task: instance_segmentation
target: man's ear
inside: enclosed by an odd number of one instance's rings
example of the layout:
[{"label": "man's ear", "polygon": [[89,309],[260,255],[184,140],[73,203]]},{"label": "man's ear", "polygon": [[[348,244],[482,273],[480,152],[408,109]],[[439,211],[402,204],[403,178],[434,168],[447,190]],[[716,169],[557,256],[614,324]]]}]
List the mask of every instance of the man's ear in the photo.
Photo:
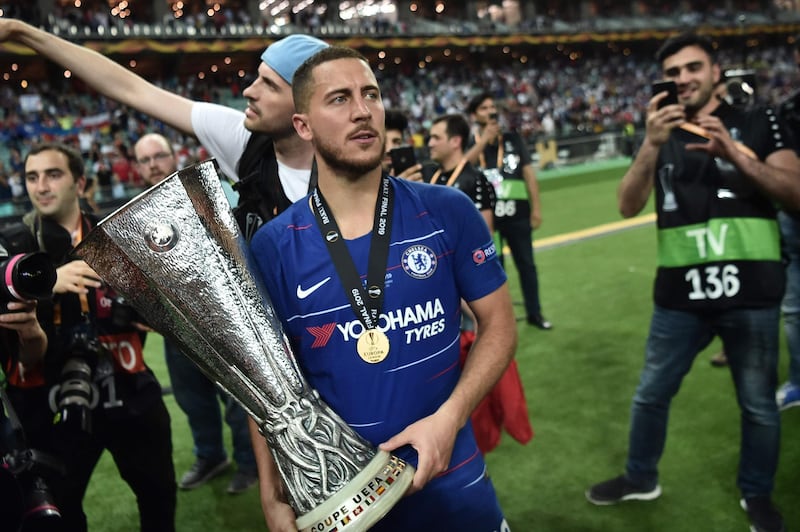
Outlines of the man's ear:
[{"label": "man's ear", "polygon": [[76,180],[76,189],[78,193],[79,197],[83,195],[86,187],[87,180],[84,174]]},{"label": "man's ear", "polygon": [[301,113],[295,113],[292,117],[293,125],[298,135],[302,139],[307,141],[311,141],[313,137],[311,130],[308,123],[308,115]]},{"label": "man's ear", "polygon": [[712,65],[712,78],[714,82],[715,86],[721,81],[721,69],[719,64],[717,63],[716,63]]}]

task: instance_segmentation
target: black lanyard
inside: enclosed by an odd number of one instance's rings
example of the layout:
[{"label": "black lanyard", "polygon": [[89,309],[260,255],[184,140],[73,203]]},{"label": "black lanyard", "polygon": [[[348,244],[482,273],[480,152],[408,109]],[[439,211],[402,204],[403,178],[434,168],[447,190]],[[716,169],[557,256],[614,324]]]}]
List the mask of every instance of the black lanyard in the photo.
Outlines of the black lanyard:
[{"label": "black lanyard", "polygon": [[364,326],[366,330],[376,329],[384,293],[386,265],[389,249],[393,208],[393,191],[388,175],[384,174],[381,180],[379,195],[376,203],[369,256],[366,291],[362,283],[356,267],[329,207],[318,186],[312,191],[312,200],[314,213],[330,255],[354,312]]}]

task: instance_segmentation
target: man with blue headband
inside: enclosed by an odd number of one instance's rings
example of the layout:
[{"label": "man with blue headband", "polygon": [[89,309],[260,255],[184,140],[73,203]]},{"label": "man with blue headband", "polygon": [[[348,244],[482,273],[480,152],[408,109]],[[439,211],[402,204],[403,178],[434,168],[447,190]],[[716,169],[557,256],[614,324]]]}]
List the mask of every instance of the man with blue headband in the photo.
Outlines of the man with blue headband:
[{"label": "man with blue headband", "polygon": [[154,85],[120,64],[90,49],[65,40],[17,20],[0,17],[0,42],[11,41],[25,45],[71,72],[101,94],[159,120],[183,133],[195,136],[218,162],[222,171],[235,183],[240,195],[237,220],[248,239],[261,224],[307,194],[313,158],[313,150],[310,144],[300,139],[292,127],[291,115],[295,112],[290,85],[295,71],[307,58],[328,45],[319,39],[306,35],[291,35],[272,44],[263,52],[255,81],[242,92],[248,104],[244,112],[220,105],[192,100]]},{"label": "man with blue headband", "polygon": [[[150,116],[184,133],[195,136],[217,161],[222,171],[234,182],[239,194],[239,202],[234,212],[244,235],[249,239],[261,225],[307,194],[311,177],[314,152],[312,145],[298,136],[292,124],[292,116],[295,111],[291,85],[295,71],[307,58],[328,45],[319,39],[305,35],[292,35],[275,42],[263,52],[255,81],[242,92],[248,104],[244,111],[206,102],[194,101],[156,86],[118,63],[90,49],[70,42],[14,19],[0,18],[0,42],[11,41],[22,44],[69,70],[99,93]],[[224,450],[218,400],[213,387],[206,385],[208,380],[193,364],[182,364],[180,375],[169,373],[175,394],[194,398],[180,405],[189,418],[197,460],[178,484],[184,489],[196,488],[227,469],[230,463]],[[255,460],[247,442],[247,417],[235,401],[226,401],[225,417],[234,435],[234,455],[238,468],[228,487],[228,493],[239,493],[257,482]],[[253,440],[263,447],[264,439],[256,434]]]}]

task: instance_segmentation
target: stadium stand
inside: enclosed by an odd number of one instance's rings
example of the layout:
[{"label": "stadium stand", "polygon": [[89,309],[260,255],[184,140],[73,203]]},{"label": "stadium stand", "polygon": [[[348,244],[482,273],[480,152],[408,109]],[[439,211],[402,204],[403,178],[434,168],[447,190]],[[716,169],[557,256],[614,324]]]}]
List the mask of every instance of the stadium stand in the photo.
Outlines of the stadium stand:
[{"label": "stadium stand", "polygon": [[[255,2],[228,1],[217,11],[201,12],[205,2],[186,1],[186,13],[178,17],[163,0],[131,0],[125,17],[110,11],[106,0],[85,0],[78,9],[72,2],[57,1],[49,12],[29,0],[6,0],[0,4],[1,15],[19,17],[75,41],[86,43],[169,88],[195,98],[242,108],[241,90],[250,83],[254,62],[266,42],[294,32],[314,32],[333,42],[361,48],[375,66],[387,106],[405,109],[410,119],[410,130],[422,147],[431,116],[462,111],[474,92],[489,89],[502,106],[505,125],[520,132],[547,166],[614,157],[630,152],[630,132],[641,128],[651,80],[659,78],[651,57],[663,33],[692,25],[712,34],[734,52],[722,57],[722,65],[755,70],[760,101],[781,102],[798,83],[797,72],[785,45],[792,34],[800,32],[800,12],[778,9],[775,2],[727,2],[728,9],[712,8],[701,2],[682,2],[686,8],[636,13],[633,2],[586,1],[556,12],[549,1],[519,2],[525,16],[514,25],[496,14],[465,13],[475,2],[468,2],[448,15],[435,13],[434,2],[398,2],[394,13],[345,19],[333,15],[340,2],[304,2],[312,7],[324,4],[327,11],[302,10],[294,17],[262,17]],[[22,48],[0,45],[0,75],[7,81],[0,88],[0,173],[14,183],[11,148],[24,152],[29,143],[45,138],[62,138],[79,144],[91,162],[92,178],[112,165],[112,157],[129,157],[128,150],[143,131],[161,131],[177,145],[191,146],[180,161],[186,165],[203,157],[202,147],[148,118],[92,93],[80,82]],[[25,209],[25,200],[0,200],[0,214]],[[124,198],[138,190],[136,180],[128,183]],[[419,5],[418,13],[398,12],[412,4]],[[106,186],[98,194],[111,194]]]}]

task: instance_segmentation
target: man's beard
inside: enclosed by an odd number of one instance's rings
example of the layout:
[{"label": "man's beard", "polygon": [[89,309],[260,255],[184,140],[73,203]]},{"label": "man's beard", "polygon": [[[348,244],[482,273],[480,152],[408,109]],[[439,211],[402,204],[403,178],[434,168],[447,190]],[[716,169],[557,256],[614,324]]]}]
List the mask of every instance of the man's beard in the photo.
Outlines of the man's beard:
[{"label": "man's beard", "polygon": [[712,87],[707,90],[703,87],[701,87],[699,97],[697,101],[692,103],[684,104],[684,109],[687,116],[693,116],[701,109],[708,104],[708,103],[714,96],[714,88]]},{"label": "man's beard", "polygon": [[342,175],[351,181],[357,181],[365,174],[373,170],[377,167],[381,167],[384,155],[384,147],[372,157],[365,160],[349,160],[344,157],[340,149],[331,147],[323,142],[315,145],[316,152],[318,157],[325,162],[327,166],[337,173]]}]

